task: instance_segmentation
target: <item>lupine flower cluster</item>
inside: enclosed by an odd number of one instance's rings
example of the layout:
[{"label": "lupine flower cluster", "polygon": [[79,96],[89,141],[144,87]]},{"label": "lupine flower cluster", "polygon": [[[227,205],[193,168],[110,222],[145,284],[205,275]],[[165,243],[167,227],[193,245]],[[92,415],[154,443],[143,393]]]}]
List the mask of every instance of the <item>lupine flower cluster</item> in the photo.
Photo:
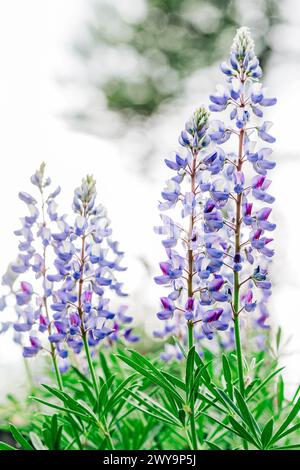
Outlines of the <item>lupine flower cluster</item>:
[{"label": "lupine flower cluster", "polygon": [[[83,345],[82,339],[85,334],[90,346],[97,346],[99,342],[110,344],[122,336],[128,341],[134,341],[138,339],[132,332],[130,325],[133,318],[126,313],[127,306],[110,307],[110,298],[113,293],[120,297],[127,297],[122,285],[117,279],[117,273],[125,270],[121,263],[124,254],[112,237],[112,229],[104,207],[96,203],[96,191],[95,180],[90,175],[83,179],[81,186],[75,189],[73,203],[73,220],[69,222],[66,215],[59,215],[56,198],[60,192],[59,188],[45,196],[45,190],[50,186],[51,180],[45,177],[45,164],[31,177],[32,184],[38,188],[40,196],[40,204],[32,195],[22,192],[18,196],[27,206],[29,214],[21,219],[22,227],[14,233],[19,237],[19,253],[16,260],[10,267],[3,279],[4,284],[9,285],[16,302],[17,320],[13,324],[17,340],[23,344],[23,356],[28,357],[34,356],[43,349],[60,358],[62,370],[67,367],[70,351],[77,354],[81,352]],[[28,340],[24,343],[24,334],[28,336]]]},{"label": "lupine flower cluster", "polygon": [[[163,201],[158,205],[161,211],[172,210],[176,217],[181,218],[180,222],[161,212],[162,225],[154,228],[156,232],[166,237],[162,242],[165,249],[167,258],[164,262],[160,263],[161,275],[155,277],[155,282],[160,285],[164,285],[171,288],[171,292],[161,298],[161,310],[157,315],[160,320],[166,320],[164,330],[153,333],[158,337],[171,334],[185,340],[186,335],[185,326],[187,322],[195,324],[194,335],[197,340],[205,336],[211,340],[215,330],[225,330],[228,326],[224,313],[225,309],[219,306],[219,302],[223,303],[228,300],[228,290],[223,280],[218,273],[220,261],[214,257],[215,251],[213,244],[215,235],[211,236],[202,232],[204,202],[203,189],[209,188],[209,184],[203,181],[204,166],[203,161],[210,147],[208,114],[204,108],[200,108],[194,114],[181,133],[179,141],[183,150],[175,153],[174,159],[166,159],[165,163],[176,174],[167,182],[165,190],[161,193]],[[214,226],[220,223],[216,220],[211,219],[210,223]],[[171,349],[163,355],[170,357]],[[176,348],[175,355],[180,358],[180,353]]]},{"label": "lupine flower cluster", "polygon": [[[267,328],[268,311],[267,302],[271,292],[271,283],[268,277],[268,268],[274,251],[271,247],[272,237],[268,234],[274,231],[276,225],[270,221],[271,206],[275,198],[268,192],[271,182],[267,172],[275,167],[275,162],[271,160],[272,149],[267,145],[276,140],[269,132],[272,123],[264,120],[264,109],[275,104],[277,99],[268,96],[267,89],[259,82],[262,72],[254,50],[254,43],[247,28],[243,27],[238,30],[233,42],[229,60],[221,64],[221,69],[227,79],[227,86],[217,86],[217,93],[210,95],[210,112],[229,111],[229,124],[216,120],[210,120],[204,108],[198,109],[187,123],[179,138],[179,142],[185,151],[176,152],[173,160],[165,160],[166,164],[176,174],[168,181],[158,208],[163,211],[180,207],[180,223],[161,213],[162,226],[156,228],[156,232],[167,237],[162,241],[168,258],[160,264],[162,275],[156,277],[155,282],[171,288],[171,292],[161,298],[162,309],[157,315],[159,319],[166,321],[163,332],[156,332],[156,336],[172,334],[185,337],[186,322],[193,322],[195,339],[203,335],[212,340],[215,331],[227,329],[231,319],[237,320],[242,312],[250,313],[258,310],[258,316],[250,315],[261,328]],[[233,340],[231,327],[227,341]],[[229,150],[229,139],[235,148]],[[258,142],[263,141],[268,144],[262,145]]]}]

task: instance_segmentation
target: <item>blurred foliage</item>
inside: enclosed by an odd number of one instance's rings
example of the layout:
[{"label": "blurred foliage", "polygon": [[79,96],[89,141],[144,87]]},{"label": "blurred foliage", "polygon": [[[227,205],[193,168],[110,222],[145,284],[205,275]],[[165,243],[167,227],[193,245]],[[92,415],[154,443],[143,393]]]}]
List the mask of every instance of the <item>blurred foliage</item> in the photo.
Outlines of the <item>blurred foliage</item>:
[{"label": "blurred foliage", "polygon": [[206,1],[200,0],[94,0],[91,4],[91,11],[83,33],[77,39],[75,47],[77,55],[81,58],[82,70],[81,83],[86,100],[81,109],[77,109],[71,116],[73,121],[91,131],[107,132],[106,125],[100,126],[98,111],[106,106],[111,110],[115,111],[125,119],[149,117],[155,113],[162,104],[172,101],[183,92],[186,79],[198,70],[228,55],[228,48],[236,28],[244,24],[252,28],[258,54],[264,67],[271,50],[268,41],[268,33],[274,24],[279,21],[278,0],[233,0],[229,1],[217,0]]}]

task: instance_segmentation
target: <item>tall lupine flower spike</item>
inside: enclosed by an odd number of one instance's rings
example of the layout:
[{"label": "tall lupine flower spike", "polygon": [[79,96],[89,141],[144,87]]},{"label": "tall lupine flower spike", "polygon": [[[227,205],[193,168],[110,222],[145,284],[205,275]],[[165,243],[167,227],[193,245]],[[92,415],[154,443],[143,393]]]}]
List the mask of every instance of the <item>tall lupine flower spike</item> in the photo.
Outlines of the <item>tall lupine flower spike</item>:
[{"label": "tall lupine flower spike", "polygon": [[118,243],[111,238],[112,232],[105,208],[101,205],[96,205],[96,190],[95,181],[92,176],[87,176],[82,181],[82,185],[75,190],[73,202],[74,220],[72,224],[62,228],[60,233],[55,234],[54,247],[56,255],[54,263],[57,272],[49,272],[47,276],[48,281],[53,282],[55,286],[53,290],[52,303],[50,307],[53,312],[55,332],[48,338],[61,350],[66,343],[75,353],[80,353],[84,347],[95,388],[99,386],[93,368],[90,355],[90,347],[96,347],[101,341],[110,344],[121,336],[127,341],[135,342],[138,338],[132,333],[132,328],[121,328],[122,325],[128,325],[133,319],[126,314],[126,305],[119,305],[115,311],[109,305],[111,295],[115,294],[120,297],[128,296],[122,291],[122,285],[116,278],[117,273],[126,270],[120,264],[124,254],[118,247]]},{"label": "tall lupine flower spike", "polygon": [[[222,320],[223,308],[215,308],[216,301],[225,302],[228,298],[225,280],[219,275],[214,276],[212,280],[208,282],[209,276],[218,269],[219,263],[212,254],[207,256],[210,247],[205,245],[204,235],[201,231],[203,216],[203,201],[202,192],[210,186],[203,180],[203,170],[205,166],[203,160],[210,142],[208,135],[208,113],[203,107],[196,110],[180,135],[179,140],[182,150],[175,153],[175,159],[165,159],[166,164],[176,175],[166,182],[166,187],[161,194],[163,201],[158,205],[161,211],[172,210],[174,216],[181,220],[177,221],[161,212],[162,225],[155,228],[156,233],[166,236],[162,243],[166,251],[167,258],[164,262],[160,263],[161,275],[154,278],[158,285],[164,285],[172,291],[161,298],[161,309],[157,316],[165,322],[164,331],[155,332],[156,337],[173,334],[186,342],[188,336],[190,348],[194,338],[199,339],[205,336],[211,339],[216,330],[225,330],[228,325]],[[214,227],[219,225],[219,220],[212,215],[210,222]],[[172,357],[170,345],[163,357],[168,358]],[[175,348],[173,356],[181,356],[179,351]]]},{"label": "tall lupine flower spike", "polygon": [[[274,252],[270,245],[273,239],[267,234],[275,229],[275,224],[269,220],[272,209],[268,206],[274,202],[274,198],[269,192],[271,181],[267,176],[269,170],[275,168],[275,163],[270,158],[272,150],[265,145],[261,147],[258,142],[262,140],[272,144],[276,139],[268,133],[272,123],[263,120],[264,108],[275,104],[277,99],[268,96],[267,91],[259,81],[263,74],[254,51],[254,44],[248,28],[243,27],[238,30],[234,39],[228,63],[222,63],[221,69],[227,77],[228,83],[227,87],[219,87],[216,94],[210,96],[211,103],[210,110],[214,112],[228,110],[230,119],[235,125],[229,126],[218,120],[211,123],[209,135],[212,141],[219,145],[232,137],[237,137],[236,150],[226,153],[218,146],[213,157],[206,157],[207,168],[216,179],[210,188],[210,202],[206,202],[205,215],[213,207],[222,227],[214,227],[208,222],[204,225],[207,233],[213,234],[223,242],[224,249],[219,258],[220,264],[219,272],[223,277],[227,277],[232,293],[232,309],[241,393],[244,393],[243,367],[239,323],[241,312],[254,312],[258,307],[259,315],[257,324],[264,328],[268,315],[266,303],[270,293],[271,283],[268,279],[268,269],[269,261]],[[251,167],[245,172],[244,166]]]},{"label": "tall lupine flower spike", "polygon": [[[127,269],[120,265],[124,253],[118,248],[118,243],[111,238],[112,232],[105,208],[95,204],[96,196],[95,180],[90,176],[84,178],[81,186],[75,190],[73,202],[74,220],[69,224],[64,216],[58,216],[55,198],[61,192],[59,188],[45,197],[45,190],[50,184],[50,180],[44,176],[44,163],[31,179],[32,184],[38,187],[41,199],[39,208],[35,197],[23,192],[19,194],[20,199],[27,204],[30,214],[22,219],[22,228],[14,233],[21,238],[19,245],[20,253],[3,278],[3,284],[9,287],[10,293],[15,297],[18,319],[13,325],[17,341],[23,343],[22,337],[29,334],[29,345],[25,344],[23,351],[24,357],[32,357],[42,350],[50,352],[60,387],[62,387],[57,361],[59,360],[61,371],[67,370],[70,349],[75,353],[80,353],[83,347],[96,347],[100,341],[110,345],[121,337],[127,341],[134,342],[138,340],[130,326],[132,319],[126,312],[128,306],[121,304],[115,305],[114,310],[109,307],[109,298],[104,294],[110,293],[112,297],[125,297],[121,283],[117,281],[116,274]],[[5,322],[0,330],[6,331],[11,322]],[[1,298],[1,309],[5,307],[5,298]]]},{"label": "tall lupine flower spike", "polygon": [[[43,341],[42,335],[45,331],[50,337],[53,328],[51,314],[49,308],[49,300],[52,294],[52,283],[47,280],[46,273],[53,255],[51,227],[57,224],[65,225],[64,216],[58,216],[56,198],[60,192],[60,186],[51,192],[46,192],[51,183],[51,179],[45,176],[45,162],[40,167],[31,178],[31,183],[38,188],[38,199],[25,192],[20,192],[19,197],[27,206],[29,214],[21,219],[22,227],[14,232],[19,239],[19,252],[16,261],[12,263],[3,279],[3,284],[9,286],[11,294],[15,297],[16,305],[17,321],[13,323],[15,334],[15,340],[23,345],[23,357],[32,357],[42,350],[48,351],[52,359],[59,387],[63,388],[57,360],[65,358],[65,353],[61,351],[51,342]],[[23,342],[23,335],[29,335],[28,342]]]}]

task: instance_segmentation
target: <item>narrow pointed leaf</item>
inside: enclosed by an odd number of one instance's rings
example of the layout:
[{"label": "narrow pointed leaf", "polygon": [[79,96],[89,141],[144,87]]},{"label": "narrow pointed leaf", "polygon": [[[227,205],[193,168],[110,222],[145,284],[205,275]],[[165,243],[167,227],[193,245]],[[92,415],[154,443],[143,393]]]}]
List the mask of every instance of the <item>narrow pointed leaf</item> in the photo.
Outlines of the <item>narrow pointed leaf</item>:
[{"label": "narrow pointed leaf", "polygon": [[27,450],[34,450],[34,449],[31,445],[23,436],[13,424],[10,424],[9,428],[10,428],[11,433],[15,440],[21,445],[22,449]]},{"label": "narrow pointed leaf", "polygon": [[261,436],[261,441],[264,449],[266,449],[272,437],[274,421],[273,418],[268,421],[263,430]]}]

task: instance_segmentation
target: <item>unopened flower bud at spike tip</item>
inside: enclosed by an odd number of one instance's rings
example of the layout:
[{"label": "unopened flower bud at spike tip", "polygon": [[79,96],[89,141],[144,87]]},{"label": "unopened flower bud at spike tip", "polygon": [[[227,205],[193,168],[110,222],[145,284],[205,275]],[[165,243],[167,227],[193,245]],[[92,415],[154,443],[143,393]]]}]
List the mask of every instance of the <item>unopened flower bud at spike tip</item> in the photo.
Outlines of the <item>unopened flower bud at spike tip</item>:
[{"label": "unopened flower bud at spike tip", "polygon": [[235,53],[238,60],[240,61],[244,59],[247,54],[250,55],[254,55],[254,52],[255,44],[251,36],[250,29],[245,26],[238,28],[236,34],[233,40],[233,45],[232,43],[231,51]]}]

